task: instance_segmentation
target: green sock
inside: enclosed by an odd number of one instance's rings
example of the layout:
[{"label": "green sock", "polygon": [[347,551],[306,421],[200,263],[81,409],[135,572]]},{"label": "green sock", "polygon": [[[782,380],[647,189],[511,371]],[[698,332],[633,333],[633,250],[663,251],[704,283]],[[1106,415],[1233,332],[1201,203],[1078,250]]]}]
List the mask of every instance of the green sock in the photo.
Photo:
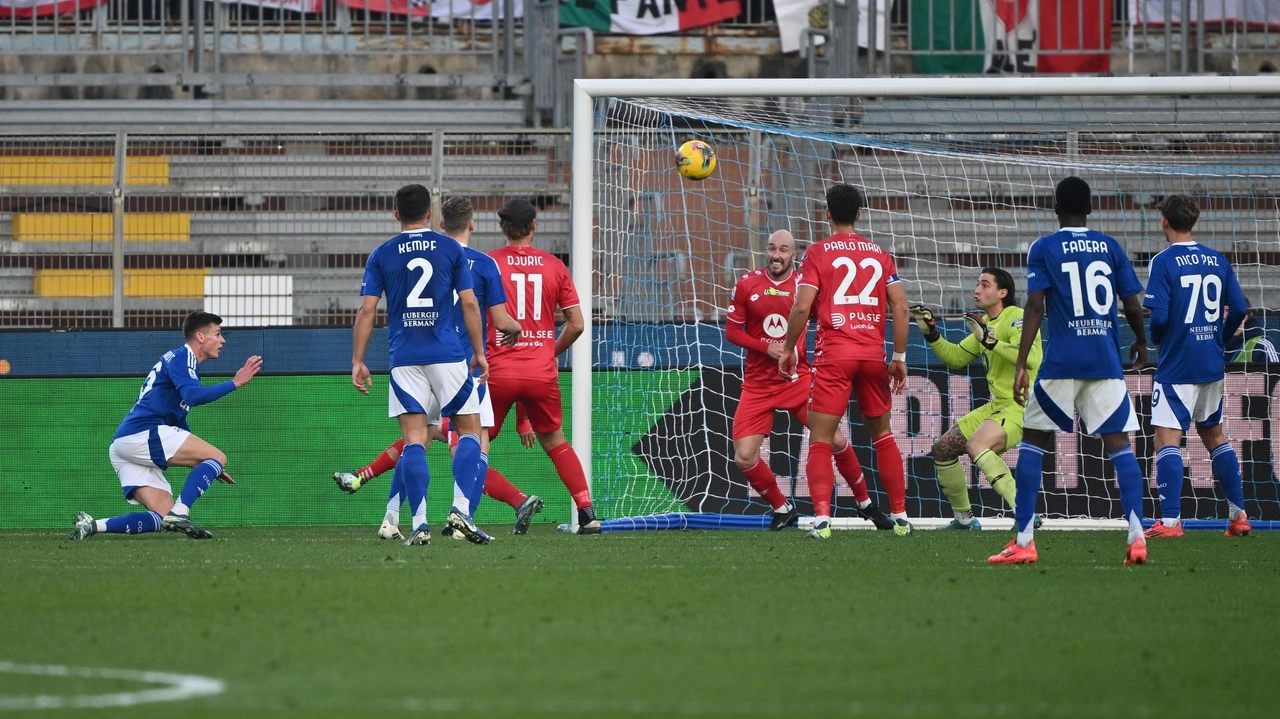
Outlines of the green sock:
[{"label": "green sock", "polygon": [[975,463],[981,472],[985,475],[995,491],[1005,500],[1011,511],[1015,510],[1016,484],[1009,468],[1000,456],[991,450],[986,450],[975,459]]},{"label": "green sock", "polygon": [[956,460],[946,462],[935,462],[935,467],[939,484],[943,493],[951,504],[953,510],[957,512],[963,512],[971,510],[970,502],[967,491],[967,479],[962,465]]}]

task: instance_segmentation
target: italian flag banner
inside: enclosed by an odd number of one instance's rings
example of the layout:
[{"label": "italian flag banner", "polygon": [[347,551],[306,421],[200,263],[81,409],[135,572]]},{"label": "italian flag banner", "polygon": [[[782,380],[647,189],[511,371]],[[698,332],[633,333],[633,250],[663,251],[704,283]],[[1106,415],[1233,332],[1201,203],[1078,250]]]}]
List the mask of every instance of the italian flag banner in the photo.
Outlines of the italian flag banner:
[{"label": "italian flag banner", "polygon": [[948,54],[914,55],[915,72],[945,74],[1042,73],[1102,73],[1110,71],[1111,21],[1114,0],[910,0],[911,46],[914,51],[949,51]]},{"label": "italian flag banner", "polygon": [[104,4],[108,0],[0,0],[0,17],[6,17],[29,18],[38,16],[61,15],[94,8]]},{"label": "italian flag banner", "polygon": [[636,35],[671,33],[712,24],[737,17],[741,12],[741,0],[562,0],[560,7],[560,21],[562,26],[585,26],[597,31]]}]

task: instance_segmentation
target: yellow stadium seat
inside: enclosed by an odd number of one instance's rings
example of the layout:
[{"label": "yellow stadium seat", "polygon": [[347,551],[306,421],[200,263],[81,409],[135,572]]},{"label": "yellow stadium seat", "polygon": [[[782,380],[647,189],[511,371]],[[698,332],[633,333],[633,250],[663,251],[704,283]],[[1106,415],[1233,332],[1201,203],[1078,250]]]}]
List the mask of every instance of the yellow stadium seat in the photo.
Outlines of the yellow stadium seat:
[{"label": "yellow stadium seat", "polygon": [[[204,296],[204,278],[211,273],[207,268],[190,269],[126,269],[124,292],[125,297],[150,298],[196,298]],[[112,272],[105,269],[40,269],[35,271],[34,283],[36,296],[48,297],[108,297],[112,295]]]},{"label": "yellow stadium seat", "polygon": [[[10,156],[0,158],[0,185],[19,186],[57,186],[61,185],[82,186],[111,186],[114,180],[114,156]],[[125,185],[167,185],[169,181],[169,159],[165,156],[132,156],[125,159]]]},{"label": "yellow stadium seat", "polygon": [[[111,242],[113,238],[113,216],[107,214],[62,213],[23,213],[12,216],[12,237],[17,242]],[[124,216],[124,238],[126,242],[185,242],[190,240],[190,215],[186,213],[131,213]]]}]

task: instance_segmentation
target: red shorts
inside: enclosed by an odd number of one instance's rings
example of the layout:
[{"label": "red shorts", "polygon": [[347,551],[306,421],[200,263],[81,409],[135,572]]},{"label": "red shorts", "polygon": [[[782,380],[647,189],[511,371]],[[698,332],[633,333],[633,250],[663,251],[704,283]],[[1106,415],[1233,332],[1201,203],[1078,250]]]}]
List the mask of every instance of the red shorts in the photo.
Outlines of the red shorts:
[{"label": "red shorts", "polygon": [[883,360],[847,359],[824,358],[814,365],[809,407],[811,411],[837,416],[847,415],[850,395],[856,396],[859,409],[864,417],[879,417],[889,412],[892,407],[892,399],[887,366]]},{"label": "red shorts", "polygon": [[554,432],[562,428],[562,406],[560,389],[558,381],[531,381],[513,377],[491,378],[488,385],[494,412],[494,426],[490,431],[491,439],[497,437],[513,404],[518,401],[524,405],[533,430],[536,434],[545,434]]},{"label": "red shorts", "polygon": [[732,439],[736,441],[744,437],[756,435],[768,435],[772,432],[775,410],[789,411],[803,423],[807,420],[809,393],[809,383],[804,376],[782,387],[765,389],[743,389],[733,420]]}]

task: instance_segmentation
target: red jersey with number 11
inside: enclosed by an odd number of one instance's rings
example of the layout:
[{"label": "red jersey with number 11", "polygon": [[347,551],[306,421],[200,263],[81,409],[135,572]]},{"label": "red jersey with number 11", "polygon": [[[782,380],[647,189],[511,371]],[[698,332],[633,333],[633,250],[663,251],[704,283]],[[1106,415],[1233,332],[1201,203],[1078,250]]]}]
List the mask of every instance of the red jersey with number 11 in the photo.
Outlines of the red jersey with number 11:
[{"label": "red jersey with number 11", "polygon": [[487,351],[492,375],[536,381],[557,381],[558,373],[555,354],[557,306],[562,310],[578,306],[579,300],[568,271],[563,262],[550,253],[528,246],[507,246],[488,253],[497,264],[507,298],[506,310],[522,327],[520,342],[510,348],[497,345],[495,332],[490,332]]},{"label": "red jersey with number 11", "polygon": [[900,282],[893,258],[876,244],[854,233],[846,233],[832,236],[809,247],[803,258],[799,285],[814,287],[818,293],[811,313],[816,319],[818,328],[814,359],[815,364],[820,364],[823,358],[883,360],[885,356],[885,339],[888,309],[887,304],[887,286]]}]

